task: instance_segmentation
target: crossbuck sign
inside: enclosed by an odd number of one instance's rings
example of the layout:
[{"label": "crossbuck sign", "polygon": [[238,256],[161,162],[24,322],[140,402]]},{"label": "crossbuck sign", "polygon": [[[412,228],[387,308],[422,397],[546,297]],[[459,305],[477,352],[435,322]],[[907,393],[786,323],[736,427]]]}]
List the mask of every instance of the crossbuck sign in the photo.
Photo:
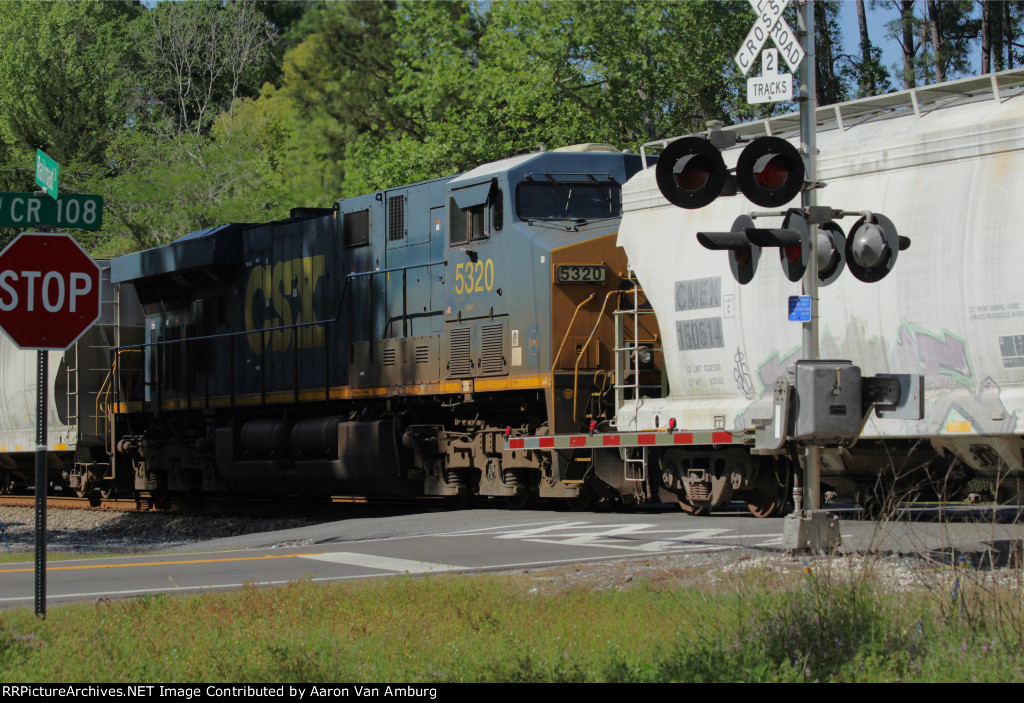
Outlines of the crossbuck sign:
[{"label": "crossbuck sign", "polygon": [[783,12],[790,0],[748,0],[758,16],[756,21],[743,42],[734,59],[744,75],[748,75],[767,38],[771,37],[791,70],[796,71],[806,54],[797,39],[795,34],[782,17]]}]

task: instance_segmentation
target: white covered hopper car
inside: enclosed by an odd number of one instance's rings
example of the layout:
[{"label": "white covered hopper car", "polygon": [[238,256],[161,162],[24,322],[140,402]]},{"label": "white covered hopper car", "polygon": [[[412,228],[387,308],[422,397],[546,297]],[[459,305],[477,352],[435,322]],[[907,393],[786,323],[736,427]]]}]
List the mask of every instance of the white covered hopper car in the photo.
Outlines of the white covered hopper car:
[{"label": "white covered hopper car", "polygon": [[[885,214],[912,243],[881,282],[863,283],[847,271],[819,290],[821,359],[849,359],[867,374],[912,374],[925,376],[925,415],[921,420],[881,419],[871,414],[856,445],[822,455],[824,489],[863,496],[882,479],[908,487],[929,487],[949,495],[962,492],[971,477],[998,480],[1000,491],[1013,490],[1024,473],[1024,246],[1019,206],[1024,193],[1024,72],[1018,70],[820,108],[818,114],[818,205]],[[731,272],[728,252],[707,250],[696,240],[696,232],[728,231],[736,216],[763,210],[742,197],[720,197],[701,209],[685,210],[671,205],[659,191],[653,166],[633,177],[623,190],[624,216],[618,238],[659,322],[668,393],[626,401],[616,412],[618,432],[664,431],[668,427],[721,430],[738,435],[772,412],[772,387],[802,355],[801,323],[788,320],[788,301],[802,290],[783,275],[778,249],[764,249],[754,278],[742,286]],[[686,492],[684,507],[710,508],[739,496],[758,469],[758,458],[728,447],[728,461],[716,462],[707,448],[648,454],[649,470]],[[744,139],[772,133],[799,145],[799,117],[790,115],[724,129],[738,132]],[[723,152],[727,166],[734,166],[742,144]],[[781,218],[758,218],[757,227],[781,227]],[[838,221],[848,233],[855,217]],[[800,206],[799,197],[781,209]]]}]

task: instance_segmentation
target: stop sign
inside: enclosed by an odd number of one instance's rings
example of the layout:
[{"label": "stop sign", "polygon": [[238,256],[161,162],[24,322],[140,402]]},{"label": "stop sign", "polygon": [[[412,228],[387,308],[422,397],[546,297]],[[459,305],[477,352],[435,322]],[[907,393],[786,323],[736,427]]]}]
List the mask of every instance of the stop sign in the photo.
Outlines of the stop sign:
[{"label": "stop sign", "polygon": [[67,235],[23,232],[0,253],[0,328],[22,349],[63,350],[75,342],[100,317],[100,271],[98,266],[81,248],[73,238]]}]

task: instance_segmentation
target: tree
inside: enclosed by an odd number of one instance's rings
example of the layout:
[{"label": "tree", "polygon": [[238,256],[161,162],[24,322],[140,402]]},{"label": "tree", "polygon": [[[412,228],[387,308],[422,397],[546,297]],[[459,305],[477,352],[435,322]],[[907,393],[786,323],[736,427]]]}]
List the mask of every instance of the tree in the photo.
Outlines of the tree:
[{"label": "tree", "polygon": [[112,135],[128,120],[127,97],[133,86],[126,69],[131,51],[128,35],[129,21],[141,11],[136,5],[125,2],[6,2],[0,4],[0,117],[0,131],[19,154],[29,153],[40,147],[59,162],[78,160],[93,162],[101,160]]},{"label": "tree", "polygon": [[857,85],[857,97],[863,97],[883,94],[892,91],[888,72],[883,65],[881,59],[881,49],[872,43],[869,36],[866,11],[864,0],[856,0],[859,31],[859,44],[860,54],[858,59],[852,56],[846,56],[847,64],[842,70],[843,76]]},{"label": "tree", "polygon": [[842,79],[842,73],[837,66],[842,57],[841,32],[838,21],[839,5],[838,0],[818,0],[814,3],[815,25],[815,58],[816,98],[819,105],[832,104],[846,100],[846,91]]},{"label": "tree", "polygon": [[186,0],[182,2],[160,2],[136,24],[142,72],[147,79],[147,96],[156,110],[157,124],[161,116],[173,134],[205,134],[219,110],[230,110],[243,84],[258,87],[260,74],[276,36],[276,31],[251,0],[239,0],[225,4],[208,0]]}]

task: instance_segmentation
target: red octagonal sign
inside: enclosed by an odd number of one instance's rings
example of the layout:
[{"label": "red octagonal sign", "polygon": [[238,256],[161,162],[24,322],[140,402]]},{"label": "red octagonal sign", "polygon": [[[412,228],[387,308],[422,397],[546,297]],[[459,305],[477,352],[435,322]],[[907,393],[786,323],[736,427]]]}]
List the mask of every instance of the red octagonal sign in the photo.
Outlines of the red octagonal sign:
[{"label": "red octagonal sign", "polygon": [[22,349],[63,350],[75,342],[100,317],[100,271],[98,266],[81,248],[73,238],[67,235],[23,232],[0,253],[0,328]]}]

